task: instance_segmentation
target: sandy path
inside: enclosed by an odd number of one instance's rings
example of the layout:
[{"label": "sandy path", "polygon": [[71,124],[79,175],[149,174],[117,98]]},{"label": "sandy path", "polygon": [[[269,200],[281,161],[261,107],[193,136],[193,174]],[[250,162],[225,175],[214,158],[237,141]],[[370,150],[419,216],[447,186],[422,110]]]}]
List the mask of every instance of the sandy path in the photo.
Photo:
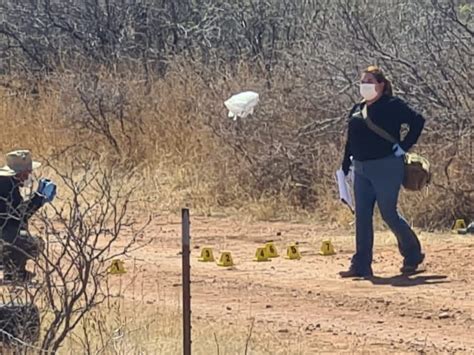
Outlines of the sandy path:
[{"label": "sandy path", "polygon": [[[254,333],[267,338],[270,343],[273,336],[283,345],[287,338],[290,345],[299,344],[298,349],[281,349],[281,353],[304,353],[358,351],[413,353],[427,352],[474,353],[474,237],[422,233],[421,237],[427,257],[425,264],[426,271],[408,278],[398,275],[401,259],[389,233],[378,233],[374,266],[376,277],[372,280],[344,280],[337,277],[337,272],[347,267],[354,247],[350,232],[324,229],[314,224],[262,223],[248,223],[224,219],[193,218],[191,227],[193,248],[192,255],[192,295],[193,319],[202,323],[229,325],[254,319]],[[154,223],[149,232],[159,238],[151,245],[135,254],[135,273],[140,279],[141,286],[140,297],[156,302],[156,284],[160,284],[160,289],[175,295],[179,295],[181,259],[179,255],[181,236],[180,221],[171,219]],[[255,248],[268,239],[273,239],[281,255],[290,242],[298,241],[303,258],[298,261],[290,261],[281,257],[265,263],[252,262]],[[232,251],[236,265],[231,268],[221,268],[212,263],[198,263],[199,249],[204,245],[212,246],[217,257],[222,249]],[[323,239],[332,239],[338,253],[333,256],[319,256],[318,251]],[[128,290],[127,297],[137,297],[137,292]],[[267,353],[264,346],[252,353]],[[134,275],[133,269],[126,277]]]}]

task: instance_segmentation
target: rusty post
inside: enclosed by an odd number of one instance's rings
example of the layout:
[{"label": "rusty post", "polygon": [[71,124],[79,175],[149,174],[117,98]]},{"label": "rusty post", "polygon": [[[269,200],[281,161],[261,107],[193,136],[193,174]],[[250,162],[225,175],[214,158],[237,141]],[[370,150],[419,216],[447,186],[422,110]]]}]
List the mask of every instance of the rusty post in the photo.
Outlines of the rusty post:
[{"label": "rusty post", "polygon": [[182,209],[182,285],[183,315],[183,355],[191,355],[191,302],[190,279],[190,224],[189,209]]}]

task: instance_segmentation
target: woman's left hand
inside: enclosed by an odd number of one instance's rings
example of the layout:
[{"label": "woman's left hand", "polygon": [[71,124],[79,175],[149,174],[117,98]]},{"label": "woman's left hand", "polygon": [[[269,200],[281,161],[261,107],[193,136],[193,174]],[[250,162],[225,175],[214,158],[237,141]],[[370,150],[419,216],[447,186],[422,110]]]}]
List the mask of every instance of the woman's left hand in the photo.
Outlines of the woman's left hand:
[{"label": "woman's left hand", "polygon": [[392,148],[395,156],[398,157],[400,157],[406,154],[406,152],[401,148],[399,144],[394,144]]}]

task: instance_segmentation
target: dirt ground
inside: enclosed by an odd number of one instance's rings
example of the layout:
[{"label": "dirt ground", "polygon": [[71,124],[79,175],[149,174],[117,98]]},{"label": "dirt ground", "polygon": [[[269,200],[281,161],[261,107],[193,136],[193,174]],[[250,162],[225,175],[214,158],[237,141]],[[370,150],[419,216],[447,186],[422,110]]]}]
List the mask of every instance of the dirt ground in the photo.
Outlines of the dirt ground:
[{"label": "dirt ground", "polygon": [[[427,256],[422,268],[426,271],[410,277],[402,277],[398,271],[402,260],[396,247],[394,237],[388,232],[377,232],[373,268],[376,276],[371,280],[340,279],[337,273],[347,268],[354,248],[353,234],[348,230],[326,229],[316,224],[273,222],[250,223],[233,219],[192,217],[192,303],[194,344],[198,344],[203,333],[200,328],[209,325],[217,325],[213,329],[224,330],[236,324],[242,324],[249,329],[248,354],[297,354],[332,353],[474,353],[474,236],[463,236],[418,232]],[[156,287],[158,283],[162,294],[175,295],[178,305],[181,288],[181,227],[179,217],[157,218],[151,227],[151,234],[158,238],[151,245],[133,254],[134,262],[126,261],[129,268],[126,278],[139,277],[142,285],[141,290],[127,290],[126,297],[135,298],[139,295],[149,303],[164,303],[167,298],[157,296]],[[255,249],[267,240],[273,240],[281,255],[286,254],[286,246],[292,242],[299,242],[302,260],[290,260],[280,257],[268,262],[253,262]],[[197,262],[202,246],[212,246],[217,259],[221,250],[231,250],[236,266],[229,268],[218,267],[215,263]],[[319,256],[321,241],[331,240],[337,252],[334,256]],[[215,342],[225,344],[225,336],[214,330]],[[200,348],[196,353],[210,354],[219,353],[216,347],[205,351]]]}]

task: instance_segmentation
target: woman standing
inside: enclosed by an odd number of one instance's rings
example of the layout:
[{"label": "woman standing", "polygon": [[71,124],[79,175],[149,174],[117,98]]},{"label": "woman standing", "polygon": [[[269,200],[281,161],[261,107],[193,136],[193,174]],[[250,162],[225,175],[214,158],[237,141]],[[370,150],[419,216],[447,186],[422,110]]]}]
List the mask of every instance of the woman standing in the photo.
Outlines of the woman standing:
[{"label": "woman standing", "polygon": [[[391,83],[385,76],[381,69],[375,66],[370,66],[362,74],[360,85],[360,93],[364,100],[353,107],[349,115],[347,141],[342,166],[343,171],[347,175],[352,164],[354,165],[355,179],[354,183],[356,224],[356,252],[353,257],[349,270],[340,273],[340,277],[369,277],[373,275],[371,266],[372,262],[374,236],[373,227],[373,213],[376,201],[383,219],[397,238],[399,250],[404,259],[401,273],[413,273],[424,260],[424,255],[421,251],[421,246],[417,236],[397,210],[397,204],[399,192],[404,176],[404,155],[417,141],[424,126],[425,119],[412,109],[401,99],[393,96]],[[372,129],[367,125],[367,116],[377,126],[395,138],[399,143],[393,144]],[[409,131],[404,139],[400,142],[400,133],[402,124],[409,125]]]}]

